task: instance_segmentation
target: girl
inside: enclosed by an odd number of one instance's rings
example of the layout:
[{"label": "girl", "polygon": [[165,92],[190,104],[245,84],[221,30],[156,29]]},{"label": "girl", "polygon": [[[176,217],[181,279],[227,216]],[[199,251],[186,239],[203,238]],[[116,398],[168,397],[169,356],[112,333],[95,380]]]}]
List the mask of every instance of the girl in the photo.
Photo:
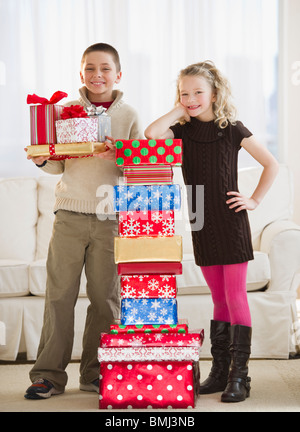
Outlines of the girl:
[{"label": "girl", "polygon": [[[173,109],[147,127],[144,134],[148,139],[163,138],[177,138],[183,140],[183,177],[186,185],[204,185],[204,226],[200,231],[193,230],[193,223],[191,223],[193,245],[196,264],[200,266],[211,292],[214,306],[214,313],[210,328],[211,350],[213,361],[209,377],[200,385],[200,394],[205,394],[223,391],[221,398],[222,402],[236,402],[244,400],[250,393],[250,379],[248,375],[248,366],[251,342],[251,318],[247,299],[246,284],[247,262],[253,259],[253,254],[247,210],[255,210],[272,184],[278,171],[278,163],[268,150],[258,143],[247,128],[239,121],[235,121],[235,109],[231,102],[231,93],[229,83],[211,61],[191,65],[180,72],[177,83],[177,100]],[[237,165],[238,151],[242,147],[251,154],[264,168],[258,184],[251,197],[247,197],[239,193],[237,179]],[[194,191],[188,198],[191,209],[196,209]]]}]

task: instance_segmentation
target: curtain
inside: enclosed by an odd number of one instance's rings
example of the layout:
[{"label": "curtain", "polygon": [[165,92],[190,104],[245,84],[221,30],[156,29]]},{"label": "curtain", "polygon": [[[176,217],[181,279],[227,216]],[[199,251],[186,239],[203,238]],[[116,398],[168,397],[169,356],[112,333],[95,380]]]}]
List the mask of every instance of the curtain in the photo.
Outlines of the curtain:
[{"label": "curtain", "polygon": [[[26,102],[27,94],[35,93],[48,98],[57,90],[67,91],[69,100],[77,98],[81,84],[79,74],[82,53],[90,45],[97,42],[109,43],[119,51],[123,74],[122,80],[117,87],[124,92],[124,100],[138,110],[144,128],[156,118],[172,108],[174,103],[176,80],[179,70],[192,63],[204,60],[212,60],[230,80],[240,120],[252,131],[254,135],[276,155],[277,149],[277,55],[278,48],[277,0],[82,0],[0,0],[0,177],[33,175],[37,177],[40,173],[31,161],[27,161],[23,148],[30,144],[29,123],[29,108]],[[254,161],[241,154],[241,166],[251,165]]]}]

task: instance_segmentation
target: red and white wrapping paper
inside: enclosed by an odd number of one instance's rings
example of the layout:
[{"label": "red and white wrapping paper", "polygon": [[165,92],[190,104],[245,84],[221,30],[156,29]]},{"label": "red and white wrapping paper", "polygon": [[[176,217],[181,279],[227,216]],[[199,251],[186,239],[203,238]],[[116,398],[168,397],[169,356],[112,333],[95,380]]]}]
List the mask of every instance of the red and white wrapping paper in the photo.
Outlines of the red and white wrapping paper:
[{"label": "red and white wrapping paper", "polygon": [[159,210],[155,211],[119,211],[119,236],[124,237],[151,236],[151,237],[162,236],[170,237],[174,235],[175,231],[175,225],[174,210]]},{"label": "red and white wrapping paper", "polygon": [[60,120],[56,121],[56,125],[57,143],[65,143],[88,142],[97,142],[98,138],[98,118],[87,117],[85,118],[72,118],[64,120]]},{"label": "red and white wrapping paper", "polygon": [[100,347],[98,349],[98,362],[107,361],[135,361],[139,362],[144,361],[150,361],[154,359],[158,361],[199,361],[200,353],[200,346],[188,346],[184,347],[178,346],[157,346],[153,347],[141,346],[137,346],[133,347],[106,347],[108,348]]},{"label": "red and white wrapping paper", "polygon": [[190,361],[174,362],[162,362],[153,361],[140,363],[130,362],[122,362],[118,363],[108,362],[101,362],[100,367],[99,392],[99,409],[161,408],[194,408],[195,404],[195,400],[199,386],[199,374],[197,374],[197,365]]},{"label": "red and white wrapping paper", "polygon": [[57,142],[55,125],[55,121],[60,118],[60,115],[63,109],[63,106],[57,105],[38,105],[34,106],[30,106],[30,117],[31,145],[46,144],[54,144]]},{"label": "red and white wrapping paper", "polygon": [[152,324],[144,324],[130,325],[114,324],[110,325],[110,333],[115,334],[122,334],[126,333],[130,334],[149,333],[180,333],[180,334],[188,332],[188,325],[187,320],[180,319],[178,324],[160,324],[156,325]]},{"label": "red and white wrapping paper", "polygon": [[131,262],[129,263],[119,263],[117,267],[119,275],[126,275],[147,274],[170,274],[177,275],[182,274],[182,262]]},{"label": "red and white wrapping paper", "polygon": [[30,106],[30,129],[31,145],[46,144],[54,144],[57,142],[56,137],[55,121],[59,119],[63,110],[63,106],[55,104],[68,95],[65,92],[58,91],[53,94],[49,100],[43,97],[38,96],[35,94],[27,96],[27,104],[35,104]]},{"label": "red and white wrapping paper", "polygon": [[143,165],[141,166],[124,166],[123,169],[124,184],[129,185],[139,185],[168,184],[172,184],[173,180],[173,174],[172,167],[163,165],[157,165],[153,167],[148,165]]},{"label": "red and white wrapping paper", "polygon": [[182,334],[178,333],[152,333],[130,334],[126,333],[122,334],[118,334],[102,333],[100,339],[100,347],[104,348],[109,347],[135,347],[143,346],[152,347],[156,346],[171,347],[188,347],[192,346],[201,347],[203,343],[204,331],[202,330],[198,333],[195,332]]},{"label": "red and white wrapping paper", "polygon": [[175,298],[177,290],[176,283],[176,277],[173,275],[130,275],[126,276],[121,276],[121,298]]}]

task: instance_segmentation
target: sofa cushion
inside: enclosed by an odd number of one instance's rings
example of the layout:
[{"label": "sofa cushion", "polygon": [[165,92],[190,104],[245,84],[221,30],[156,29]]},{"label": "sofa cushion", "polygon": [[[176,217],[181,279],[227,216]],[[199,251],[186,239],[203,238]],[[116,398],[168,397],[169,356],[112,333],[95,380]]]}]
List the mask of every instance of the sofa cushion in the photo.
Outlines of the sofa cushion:
[{"label": "sofa cushion", "polygon": [[37,183],[35,179],[31,178],[21,178],[14,178],[0,179],[0,200],[1,204],[0,221],[0,259],[5,259],[29,261],[33,260],[35,256],[36,244],[37,204]]},{"label": "sofa cushion", "polygon": [[[183,265],[183,271],[182,275],[177,276],[178,295],[201,294],[206,294],[210,292],[200,268],[195,263],[193,254],[187,254],[183,256],[182,267]],[[247,276],[247,291],[256,291],[265,288],[270,280],[270,267],[268,255],[262,252],[254,251],[254,260],[250,261],[249,260]]]},{"label": "sofa cushion", "polygon": [[[285,219],[289,219],[292,217],[293,205],[293,194],[291,173],[286,165],[280,165],[280,168],[274,182],[266,195],[258,207],[253,211],[249,211],[248,213],[251,229],[253,248],[256,250],[260,250],[260,236],[265,226],[276,220]],[[239,170],[239,191],[247,196],[251,196],[256,185],[258,184],[262,171],[262,167],[256,167],[252,168],[246,168]]]},{"label": "sofa cushion", "polygon": [[8,260],[0,259],[0,297],[18,297],[25,296],[29,294],[28,274],[28,263],[23,261],[17,260]]},{"label": "sofa cushion", "polygon": [[[32,295],[41,296],[45,296],[46,284],[47,271],[46,270],[46,259],[41,259],[35,261],[30,264],[29,271],[29,290]],[[83,270],[81,277],[80,289],[79,294],[80,297],[86,297],[86,278],[85,273]]]}]

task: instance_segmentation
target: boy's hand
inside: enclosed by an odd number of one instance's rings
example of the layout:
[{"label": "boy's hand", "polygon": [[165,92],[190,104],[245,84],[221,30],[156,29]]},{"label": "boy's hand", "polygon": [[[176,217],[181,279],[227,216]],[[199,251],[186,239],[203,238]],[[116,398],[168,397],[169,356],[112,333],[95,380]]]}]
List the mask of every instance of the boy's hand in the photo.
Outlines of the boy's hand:
[{"label": "boy's hand", "polygon": [[106,136],[106,142],[105,140],[106,147],[106,151],[102,153],[95,154],[92,156],[96,157],[101,158],[108,160],[115,161],[116,153],[115,140],[111,137]]},{"label": "boy's hand", "polygon": [[[37,165],[42,165],[44,162],[45,161],[49,159],[51,157],[49,156],[45,156],[47,157],[43,156],[33,157],[31,155],[27,155],[27,159],[30,160],[31,160]],[[27,148],[24,148],[25,152],[27,152]]]}]

